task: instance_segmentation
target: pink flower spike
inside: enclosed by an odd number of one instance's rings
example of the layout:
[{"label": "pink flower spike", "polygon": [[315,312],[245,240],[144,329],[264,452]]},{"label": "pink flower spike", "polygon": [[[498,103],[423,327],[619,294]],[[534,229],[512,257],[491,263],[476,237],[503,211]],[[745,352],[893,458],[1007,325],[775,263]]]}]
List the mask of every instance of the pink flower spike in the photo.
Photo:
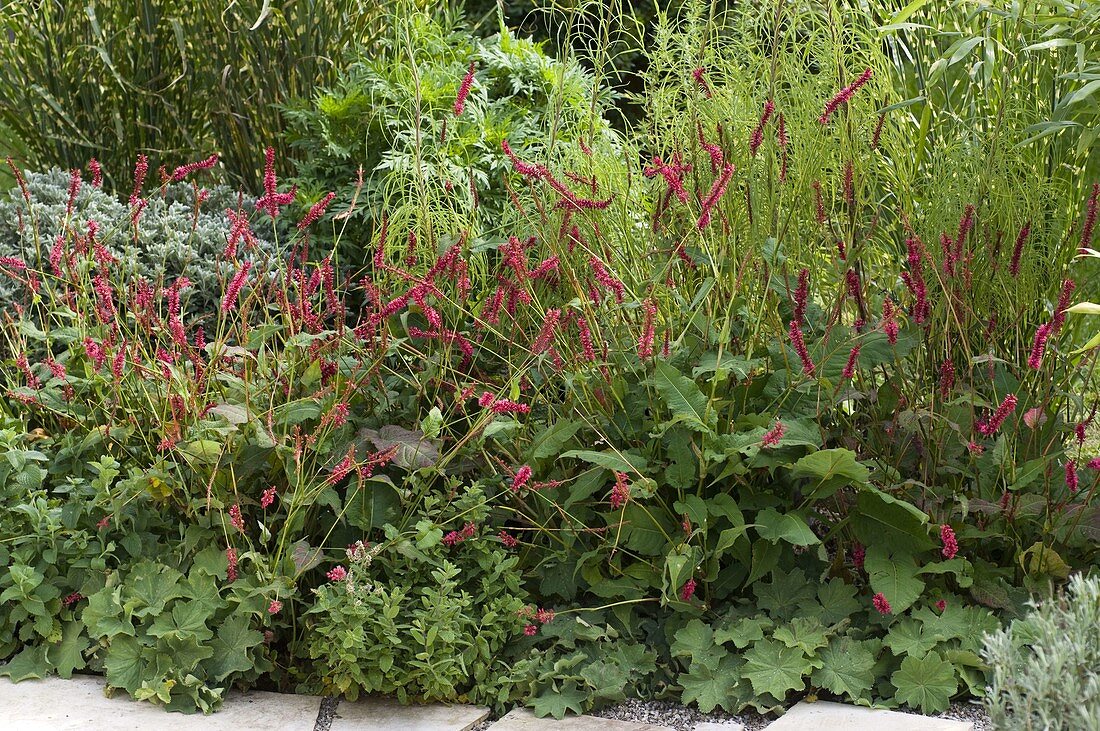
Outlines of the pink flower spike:
[{"label": "pink flower spike", "polygon": [[531,479],[533,472],[531,466],[523,465],[516,471],[511,488],[513,492],[519,492]]},{"label": "pink flower spike", "polygon": [[219,158],[217,154],[214,154],[204,160],[191,163],[177,167],[172,174],[172,181],[181,181],[188,175],[199,170],[204,170],[212,168],[218,162]]},{"label": "pink flower spike", "polygon": [[860,351],[860,346],[854,346],[851,350],[846,364],[842,372],[842,377],[848,380],[852,379],[854,376]]},{"label": "pink flower spike", "polygon": [[282,602],[278,600],[272,600],[267,610],[269,614],[273,615],[278,614],[282,610],[283,606]]},{"label": "pink flower spike", "polygon": [[872,602],[875,609],[882,615],[887,615],[891,613],[892,609],[890,604],[883,593],[879,592],[874,595]]},{"label": "pink flower spike", "polygon": [[326,576],[331,581],[336,582],[344,580],[348,575],[346,570],[342,565],[338,565],[327,572]]},{"label": "pink flower spike", "polygon": [[1076,464],[1072,459],[1066,462],[1064,469],[1065,473],[1065,481],[1067,486],[1071,493],[1076,493],[1079,487],[1079,482]]},{"label": "pink flower spike", "polygon": [[941,553],[944,558],[949,560],[955,557],[958,552],[958,545],[954,531],[948,524],[942,524],[940,532],[940,537],[943,545]]},{"label": "pink flower spike", "polygon": [[687,581],[681,588],[680,597],[682,601],[687,602],[691,600],[696,590],[697,584],[693,578]]},{"label": "pink flower spike", "polygon": [[463,115],[466,100],[472,87],[476,66],[475,62],[471,61],[468,70],[463,79],[454,103],[454,113],[456,117]]},{"label": "pink flower spike", "polygon": [[227,312],[233,309],[237,302],[239,294],[246,281],[250,269],[252,265],[252,261],[245,261],[242,266],[236,273],[230,282],[223,298],[221,308],[223,312]]},{"label": "pink flower spike", "polygon": [[831,116],[839,107],[847,103],[858,90],[869,81],[872,75],[872,69],[868,68],[853,83],[841,90],[827,102],[821,115],[818,121],[823,125],[828,123]]},{"label": "pink flower spike", "polygon": [[302,220],[298,222],[297,229],[300,231],[305,229],[319,219],[336,195],[334,192],[329,192],[319,201],[312,206]]},{"label": "pink flower spike", "polygon": [[785,425],[779,420],[777,420],[774,427],[765,434],[762,439],[761,445],[765,447],[774,447],[778,445],[785,432]]}]

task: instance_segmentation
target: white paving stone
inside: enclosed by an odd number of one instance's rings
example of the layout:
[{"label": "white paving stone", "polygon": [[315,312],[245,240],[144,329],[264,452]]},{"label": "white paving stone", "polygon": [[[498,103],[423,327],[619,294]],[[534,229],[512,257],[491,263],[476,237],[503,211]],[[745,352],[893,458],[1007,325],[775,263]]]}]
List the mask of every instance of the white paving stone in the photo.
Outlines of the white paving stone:
[{"label": "white paving stone", "polygon": [[740,723],[732,721],[724,722],[717,722],[710,721],[697,723],[691,731],[744,731],[744,726]]},{"label": "white paving stone", "polygon": [[0,678],[0,727],[6,731],[148,731],[155,728],[177,731],[312,731],[320,705],[320,697],[255,691],[241,692],[231,691],[219,711],[212,715],[171,713],[152,703],[133,701],[120,690],[110,699],[104,695],[105,681],[99,676],[75,676],[71,679],[51,678],[14,683]]},{"label": "white paving stone", "polygon": [[591,716],[568,716],[560,721],[552,718],[538,718],[528,709],[515,709],[489,727],[489,731],[673,731],[667,727],[650,724],[623,721]]},{"label": "white paving stone", "polygon": [[802,702],[793,707],[779,719],[768,726],[765,731],[973,731],[973,724],[969,722],[927,717],[913,714],[873,709],[823,701],[814,703]]},{"label": "white paving stone", "polygon": [[402,705],[394,699],[373,696],[354,702],[342,701],[338,707],[331,727],[332,731],[465,731],[488,717],[489,709],[470,705]]}]

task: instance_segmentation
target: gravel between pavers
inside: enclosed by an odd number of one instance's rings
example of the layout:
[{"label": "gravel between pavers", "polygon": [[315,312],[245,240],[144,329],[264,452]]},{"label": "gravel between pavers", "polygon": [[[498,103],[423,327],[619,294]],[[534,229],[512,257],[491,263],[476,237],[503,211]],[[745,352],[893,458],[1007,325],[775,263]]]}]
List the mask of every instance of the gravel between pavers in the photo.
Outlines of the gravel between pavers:
[{"label": "gravel between pavers", "polygon": [[340,698],[336,697],[323,697],[319,706],[319,710],[314,729],[314,731],[329,731],[336,713],[337,708],[340,702]]},{"label": "gravel between pavers", "polygon": [[[719,722],[735,721],[744,725],[746,731],[760,731],[768,726],[774,719],[751,712],[735,715],[718,712],[709,714],[672,702],[631,700],[614,706],[590,712],[590,715],[607,718],[666,726],[677,731],[691,731],[698,722],[709,721]],[[950,709],[938,717],[974,723],[974,731],[994,731],[991,721],[979,703],[954,703]],[[489,731],[495,720],[486,720],[472,727],[469,731]],[[333,703],[326,725],[322,726],[320,716],[315,731],[327,731],[336,707]],[[325,715],[325,706],[323,701],[321,715]]]},{"label": "gravel between pavers", "polygon": [[[759,731],[766,728],[774,719],[751,712],[736,715],[719,712],[704,714],[696,709],[665,701],[651,701],[631,700],[626,702],[597,711],[592,711],[591,715],[622,720],[662,725],[680,731],[691,731],[696,724],[705,721],[735,721],[744,725],[746,731]],[[957,703],[939,717],[973,722],[975,731],[993,731],[993,727],[981,704]]]}]

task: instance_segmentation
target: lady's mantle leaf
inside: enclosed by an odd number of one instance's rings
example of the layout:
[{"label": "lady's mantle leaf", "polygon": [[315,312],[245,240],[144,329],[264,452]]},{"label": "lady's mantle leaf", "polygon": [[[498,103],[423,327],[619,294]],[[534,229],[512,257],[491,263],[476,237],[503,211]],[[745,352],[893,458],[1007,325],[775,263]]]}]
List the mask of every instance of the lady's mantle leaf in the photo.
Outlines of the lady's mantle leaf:
[{"label": "lady's mantle leaf", "polygon": [[873,687],[875,679],[874,666],[876,661],[874,655],[861,643],[846,637],[840,637],[832,640],[827,648],[817,654],[822,666],[814,671],[811,678],[814,685],[828,690],[837,695],[846,695],[853,700],[858,698]]},{"label": "lady's mantle leaf", "polygon": [[575,681],[569,680],[563,683],[560,690],[556,690],[552,686],[535,698],[530,704],[536,716],[541,717],[551,716],[560,720],[570,710],[579,715],[583,713],[589,695],[579,689]]},{"label": "lady's mantle leaf", "polygon": [[926,714],[944,712],[950,706],[950,698],[957,691],[958,685],[953,666],[943,660],[938,653],[933,651],[921,658],[910,656],[904,659],[899,669],[891,675],[890,681],[896,688],[895,698]]},{"label": "lady's mantle leaf", "polygon": [[745,654],[746,662],[741,674],[751,682],[755,694],[769,694],[782,701],[789,690],[800,691],[805,688],[804,676],[812,670],[812,666],[801,649],[787,647],[777,640],[762,640],[757,642]]},{"label": "lady's mantle leaf", "polygon": [[695,702],[703,713],[709,713],[719,706],[729,712],[738,712],[747,700],[747,689],[742,688],[739,680],[741,660],[733,656],[726,656],[715,668],[705,664],[692,664],[688,672],[679,675],[678,680],[683,689],[682,700],[685,704]]}]

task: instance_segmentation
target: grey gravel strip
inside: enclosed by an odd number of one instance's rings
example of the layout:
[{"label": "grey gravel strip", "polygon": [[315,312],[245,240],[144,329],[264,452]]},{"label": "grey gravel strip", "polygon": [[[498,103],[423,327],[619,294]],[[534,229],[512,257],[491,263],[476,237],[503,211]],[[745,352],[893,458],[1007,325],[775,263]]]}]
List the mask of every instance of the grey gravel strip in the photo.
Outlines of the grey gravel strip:
[{"label": "grey gravel strip", "polygon": [[336,711],[340,703],[340,697],[335,697],[327,696],[322,698],[314,728],[314,731],[329,731],[336,714]]}]

